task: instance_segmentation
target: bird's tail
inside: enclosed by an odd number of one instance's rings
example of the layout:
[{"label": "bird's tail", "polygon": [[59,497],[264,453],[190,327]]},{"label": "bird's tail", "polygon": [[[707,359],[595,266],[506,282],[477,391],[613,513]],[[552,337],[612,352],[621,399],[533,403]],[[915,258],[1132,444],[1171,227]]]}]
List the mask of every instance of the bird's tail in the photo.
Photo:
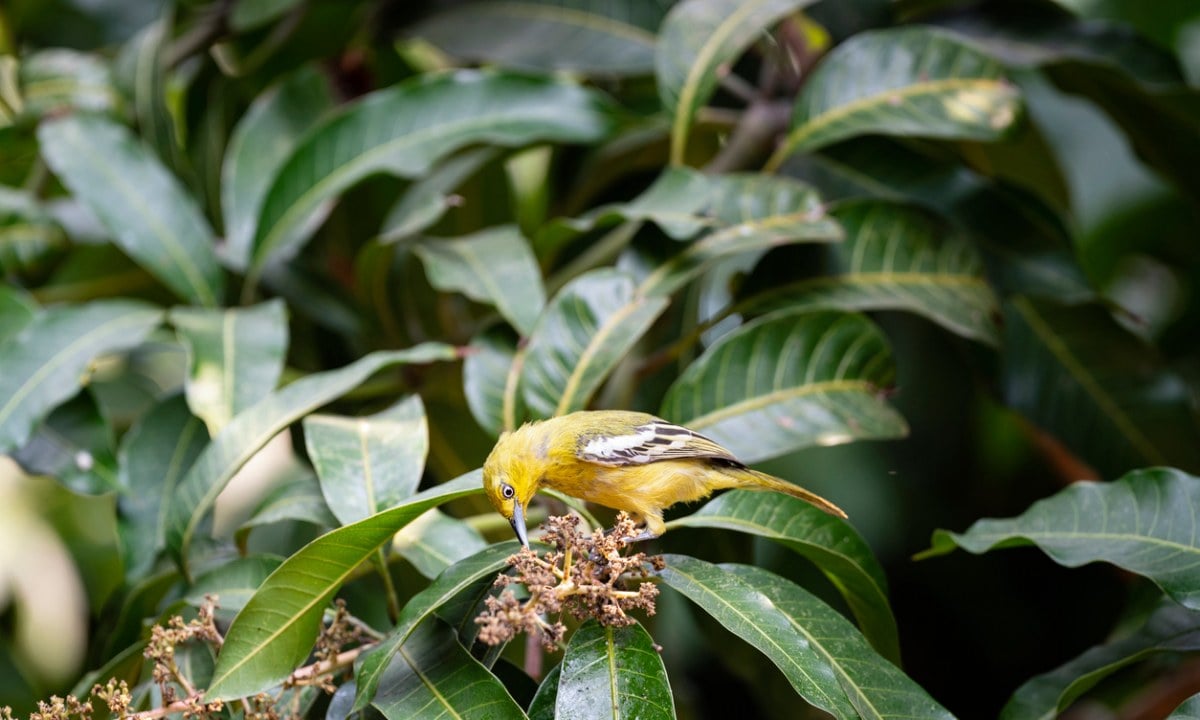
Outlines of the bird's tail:
[{"label": "bird's tail", "polygon": [[770,475],[745,467],[745,484],[739,485],[746,489],[756,489],[773,491],[783,493],[803,500],[832,515],[843,518],[847,517],[846,513],[836,505],[816,494],[794,484]]}]

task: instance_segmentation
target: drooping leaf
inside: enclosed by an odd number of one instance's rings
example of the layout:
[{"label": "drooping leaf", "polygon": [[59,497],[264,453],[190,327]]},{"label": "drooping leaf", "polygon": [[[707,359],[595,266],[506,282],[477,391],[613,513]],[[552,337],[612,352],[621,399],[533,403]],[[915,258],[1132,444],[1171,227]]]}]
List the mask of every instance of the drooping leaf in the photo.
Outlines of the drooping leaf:
[{"label": "drooping leaf", "polygon": [[411,718],[443,718],[488,720],[492,718],[521,718],[525,715],[497,677],[475,659],[457,640],[453,631],[434,617],[420,624],[399,649],[384,672],[372,705],[389,720],[407,720]]},{"label": "drooping leaf", "polygon": [[1121,669],[1157,656],[1200,652],[1200,614],[1165,600],[1135,632],[1091,648],[1052,671],[1034,677],[1018,688],[1001,712],[1000,720],[1050,720],[1057,717],[1082,695]]},{"label": "drooping leaf", "polygon": [[179,144],[173,119],[167,106],[166,69],[163,57],[164,48],[170,32],[169,19],[164,17],[146,26],[126,43],[116,61],[115,68],[119,83],[126,94],[132,98],[133,111],[140,135],[155,152],[162,162],[182,177],[187,177],[188,168]]},{"label": "drooping leaf", "polygon": [[879,330],[863,316],[847,313],[786,311],[762,317],[724,336],[692,363],[669,389],[661,407],[663,417],[686,424],[728,448],[744,462],[757,462],[808,446],[837,444],[865,438],[878,439],[900,437],[908,431],[904,419],[881,398],[882,391],[891,384],[894,372],[889,347]]},{"label": "drooping leaf", "polygon": [[517,340],[507,328],[502,326],[494,326],[482,331],[473,338],[463,364],[464,393],[471,412],[477,423],[494,436],[498,436],[502,431],[515,429],[524,415],[522,397],[516,385],[520,376],[520,370],[512,367],[519,357],[523,359],[524,355],[517,347]]},{"label": "drooping leaf", "polygon": [[538,266],[529,244],[517,227],[509,225],[489,229],[461,237],[426,239],[415,245],[414,250],[424,264],[430,283],[439,290],[462,293],[475,300],[493,305],[523,336],[530,333],[545,304],[545,295]]},{"label": "drooping leaf", "polygon": [[437,509],[433,509],[416,519],[396,534],[393,544],[394,550],[411,563],[416,570],[427,578],[434,578],[458,561],[466,558],[484,549],[488,544],[477,530],[468,524]]},{"label": "drooping leaf", "polygon": [[0,277],[16,277],[39,271],[65,249],[67,241],[64,231],[50,213],[36,202],[30,193],[15,190],[0,186]]},{"label": "drooping leaf", "polygon": [[279,171],[264,200],[253,242],[251,274],[256,274],[269,263],[292,254],[308,237],[323,208],[344,190],[371,174],[388,173],[410,177],[424,173],[440,158],[468,144],[481,142],[513,147],[539,140],[584,143],[600,139],[609,129],[608,111],[600,96],[577,85],[561,81],[507,74],[462,71],[430,77],[422,77],[370,94],[309,134]]},{"label": "drooping leaf", "polygon": [[856,718],[857,714],[826,656],[794,626],[789,617],[776,606],[767,595],[739,577],[703,560],[681,555],[665,555],[666,567],[658,573],[664,583],[686,597],[710,615],[724,627],[760,651],[781,671],[798,694],[813,705],[839,718]]},{"label": "drooping leaf", "polygon": [[760,311],[784,308],[858,310],[904,310],[922,315],[958,334],[993,345],[999,344],[999,305],[986,279],[982,259],[962,235],[934,214],[897,202],[853,201],[838,206],[832,215],[845,227],[847,241],[831,249],[834,265],[829,274],[799,281],[773,289],[748,302],[749,309]]},{"label": "drooping leaf", "polygon": [[590,619],[574,632],[563,657],[556,694],[555,717],[581,720],[639,718],[654,720],[675,717],[673,698],[665,668],[650,636],[639,623],[624,627],[606,627]]},{"label": "drooping leaf", "polygon": [[585,0],[525,0],[500,2],[476,2],[450,7],[417,25],[412,33],[461,59],[483,61],[504,67],[542,71],[564,70],[599,75],[649,74],[654,68],[655,31],[670,4],[659,0],[617,0],[599,4]]},{"label": "drooping leaf", "polygon": [[38,119],[71,110],[114,114],[122,105],[120,95],[115,88],[108,63],[98,55],[62,48],[53,48],[36,51],[23,58],[18,68],[23,117]]},{"label": "drooping leaf", "polygon": [[440,344],[428,343],[405,350],[374,353],[340,369],[309,375],[267,396],[232,419],[204,450],[177,488],[168,513],[167,546],[185,571],[188,566],[188,551],[194,534],[220,492],[235,472],[274,435],[309,412],[341,395],[381,369],[398,364],[437,362],[455,358],[454,348]]},{"label": "drooping leaf", "polygon": [[400,505],[317,538],[289,558],[272,573],[242,609],[227,632],[207,694],[207,699],[244,697],[264,690],[283,679],[307,657],[316,638],[324,608],[353,570],[370,556],[400,528],[427,510],[452,499],[482,491],[479,473],[473,473],[414,496]]},{"label": "drooping leaf", "polygon": [[193,198],[148,149],[126,128],[100,116],[72,115],[42,123],[37,130],[42,153],[55,175],[101,220],[121,249],[181,298],[193,304],[211,307],[220,303],[224,292],[224,276],[216,257],[213,232]]},{"label": "drooping leaf", "polygon": [[752,43],[788,14],[808,4],[812,0],[688,0],[675,6],[662,24],[656,56],[656,73],[661,101],[673,118],[671,137],[671,164],[682,164],[691,125],[698,110],[708,102],[720,81],[721,68],[731,66]]},{"label": "drooping leaf", "polygon": [[411,395],[378,414],[360,418],[315,414],[303,419],[306,448],[320,479],[321,490],[329,507],[342,524],[352,523],[391,507],[416,492],[423,472],[429,444],[427,423],[424,407],[419,396]]},{"label": "drooping leaf", "polygon": [[185,388],[189,406],[194,414],[205,422],[211,435],[215,436],[232,418],[267,395],[275,388],[283,368],[288,342],[286,307],[277,299],[253,307],[213,310],[197,308],[176,308],[168,315],[188,353],[189,373]]},{"label": "drooping leaf", "polygon": [[[334,100],[327,81],[315,67],[306,66],[257,98],[235,127],[229,141],[221,171],[221,198],[226,237],[225,258],[237,270],[248,268],[259,214],[268,191],[278,172],[304,134],[334,107]],[[237,4],[234,14],[246,4]]]},{"label": "drooping leaf", "polygon": [[1189,391],[1182,379],[1170,372],[1149,346],[1117,324],[1107,311],[1096,305],[1067,306],[1028,298],[1015,298],[1006,309],[1002,375],[1006,402],[1057,438],[1103,476],[1115,477],[1132,469],[1152,465],[1171,465],[1189,471],[1200,471],[1200,444],[1194,442],[1200,431]]},{"label": "drooping leaf", "polygon": [[1194,511],[1200,501],[1200,478],[1173,469],[1163,468],[1134,471],[1116,481],[1103,483],[1080,481],[1052,496],[1034,503],[1026,512],[1016,518],[979,520],[962,534],[938,529],[933,535],[931,547],[921,555],[927,557],[948,553],[958,547],[977,554],[1008,547],[1036,545],[1058,563],[1072,568],[1093,562],[1107,562],[1150,579],[1178,602],[1193,610],[1200,609],[1200,543],[1195,534]]},{"label": "drooping leaf", "polygon": [[866,542],[847,521],[832,516],[804,501],[784,495],[735,490],[721,495],[708,502],[696,512],[669,522],[668,527],[703,527],[733,530],[771,539],[812,561],[841,593],[861,626],[862,632],[881,655],[895,662],[900,660],[899,638],[895,619],[888,602],[886,577]]},{"label": "drooping leaf", "polygon": [[119,352],[138,345],[162,321],[162,311],[134,300],[92,301],[81,306],[57,306],[39,312],[0,349],[0,426],[0,452],[7,452],[24,444],[36,424],[54,408],[77,392],[84,380],[90,363],[102,355]]},{"label": "drooping leaf", "polygon": [[[398,650],[419,624],[440,607],[462,592],[488,577],[493,577],[508,565],[507,559],[520,547],[514,540],[488,547],[476,554],[451,566],[422,591],[411,597],[402,610],[395,626],[385,639],[364,657],[356,675],[358,689],[355,707],[365,707],[373,698],[383,675]],[[469,476],[481,487],[481,474],[477,472]]]},{"label": "drooping leaf", "polygon": [[612,269],[600,269],[578,277],[562,289],[551,301],[530,335],[525,354],[521,388],[525,402],[536,417],[548,417],[582,409],[614,368],[667,306],[669,300],[664,297],[647,297],[638,293],[634,280],[626,274]]},{"label": "drooping leaf", "polygon": [[452,198],[449,194],[501,154],[497,148],[480,147],[466,150],[441,162],[427,174],[415,180],[405,193],[386,215],[380,231],[379,241],[383,243],[396,242],[410,237],[431,226],[441,219],[444,213],[461,199]]},{"label": "drooping leaf", "polygon": [[891,662],[879,655],[847,620],[815,596],[787,580],[761,568],[745,565],[722,565],[721,567],[766,596],[784,615],[799,634],[806,638],[832,668],[847,696],[863,720],[904,719],[913,718],[953,720],[953,716]]},{"label": "drooping leaf", "polygon": [[1017,89],[1005,80],[1001,65],[949,32],[928,27],[913,26],[856,34],[833,50],[810,76],[797,99],[788,136],[766,167],[774,170],[792,153],[812,150],[849,137],[873,133],[991,141],[1001,136],[1016,121],[1021,104]]},{"label": "drooping leaf", "polygon": [[209,440],[204,424],[191,413],[182,394],[176,394],[165,399],[145,413],[122,439],[118,457],[118,483],[121,490],[118,500],[120,512],[118,523],[127,578],[141,578],[150,570],[159,551],[163,550],[166,509],[175,487],[190,467]]},{"label": "drooping leaf", "polygon": [[25,444],[11,456],[27,474],[49,476],[76,493],[98,495],[117,489],[117,464],[113,432],[91,393],[85,391],[55,409],[40,423]]}]

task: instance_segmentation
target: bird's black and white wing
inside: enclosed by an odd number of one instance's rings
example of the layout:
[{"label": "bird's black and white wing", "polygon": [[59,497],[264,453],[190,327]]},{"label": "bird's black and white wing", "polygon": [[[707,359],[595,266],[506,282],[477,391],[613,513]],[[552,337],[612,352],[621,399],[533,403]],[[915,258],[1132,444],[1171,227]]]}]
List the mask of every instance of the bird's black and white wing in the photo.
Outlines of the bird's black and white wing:
[{"label": "bird's black and white wing", "polygon": [[577,458],[595,464],[614,467],[643,464],[672,459],[707,458],[726,461],[738,465],[742,465],[730,452],[715,442],[691,430],[651,416],[646,422],[631,426],[619,432],[599,431],[581,437],[576,452]]}]

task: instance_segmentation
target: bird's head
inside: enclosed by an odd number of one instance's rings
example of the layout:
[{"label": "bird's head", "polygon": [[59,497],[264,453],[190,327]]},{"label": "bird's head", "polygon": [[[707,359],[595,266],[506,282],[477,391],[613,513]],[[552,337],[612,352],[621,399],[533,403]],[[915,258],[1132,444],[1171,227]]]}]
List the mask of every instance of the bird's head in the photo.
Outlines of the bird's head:
[{"label": "bird's head", "polygon": [[526,509],[538,489],[541,474],[527,444],[526,427],[511,433],[503,433],[485,462],[483,468],[483,482],[485,491],[494,508],[509,521],[522,545],[529,547],[526,524]]}]

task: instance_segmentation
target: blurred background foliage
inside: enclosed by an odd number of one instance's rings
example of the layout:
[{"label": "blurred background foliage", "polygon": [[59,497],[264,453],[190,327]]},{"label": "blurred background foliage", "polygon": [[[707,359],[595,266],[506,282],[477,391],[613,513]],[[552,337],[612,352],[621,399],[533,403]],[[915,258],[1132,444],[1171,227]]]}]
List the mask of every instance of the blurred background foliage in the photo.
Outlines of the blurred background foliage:
[{"label": "blurred background foliage", "polygon": [[[1078,479],[1193,489],[1200,466],[1200,234],[1200,5],[1190,0],[951,0],[422,2],[371,0],[10,0],[0,7],[0,366],[0,452],[0,701],[23,713],[96,669],[119,670],[147,624],[195,604],[202,574],[243,557],[272,558],[253,583],[307,541],[479,467],[497,433],[521,420],[586,407],[632,407],[688,423],[741,398],[712,389],[762,363],[784,374],[811,366],[843,379],[851,350],[789,366],[748,340],[803,333],[800,319],[868,316],[854,342],[878,343],[885,370],[860,375],[876,392],[807,409],[818,419],[790,434],[756,416],[706,430],[764,470],[800,482],[844,507],[885,571],[906,674],[959,717],[1026,717],[1017,688],[1114,638],[1144,637],[1164,593],[1191,608],[1171,580],[1106,555],[1116,541],[1102,530],[1094,556],[1070,559],[1033,548],[916,558],[939,528],[962,531],[980,518],[1020,516],[1039,498],[1063,499]],[[768,660],[675,594],[665,593],[654,622],[680,717],[797,717],[795,690]],[[1195,691],[1196,620],[1188,610],[1169,641],[1101,662],[1103,681],[1043,701],[1080,714],[1102,706],[1121,717],[1161,717]],[[388,580],[407,598],[447,565],[419,551],[434,539],[457,560],[508,536],[507,527],[475,496],[396,539]],[[681,521],[656,549],[769,568],[844,610],[837,589],[810,564],[765,538],[692,527]],[[337,478],[350,417],[369,417],[393,495],[347,501],[356,481]],[[188,468],[230,424],[249,437],[218,483],[189,482]],[[388,625],[387,589],[372,575],[342,590],[353,612],[380,627]],[[793,225],[737,243],[739,224],[766,217]],[[1195,516],[1187,500],[1156,506],[1169,523]],[[1198,549],[1194,536],[1163,564],[1185,567]],[[368,355],[430,342],[428,357]],[[484,129],[445,130],[461,117],[480,117]],[[504,685],[521,700],[532,683],[506,676]],[[724,371],[707,357],[724,346],[734,358]],[[266,399],[290,406],[247,420]],[[320,374],[359,361],[355,377]],[[602,327],[612,340],[581,353]],[[38,377],[34,402],[16,393]],[[1183,474],[1134,473],[1161,465]]]}]

